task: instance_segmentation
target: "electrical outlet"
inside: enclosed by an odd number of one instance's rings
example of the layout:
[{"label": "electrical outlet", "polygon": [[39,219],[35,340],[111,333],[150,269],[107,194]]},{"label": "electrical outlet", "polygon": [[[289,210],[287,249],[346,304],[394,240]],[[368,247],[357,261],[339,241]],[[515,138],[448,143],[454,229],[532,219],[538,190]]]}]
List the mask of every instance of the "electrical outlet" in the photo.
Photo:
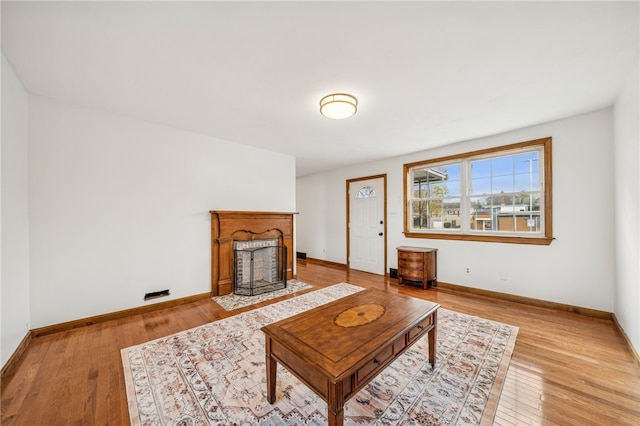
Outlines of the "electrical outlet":
[{"label": "electrical outlet", "polygon": [[471,274],[470,267],[465,267],[464,271],[466,275],[470,275]]}]

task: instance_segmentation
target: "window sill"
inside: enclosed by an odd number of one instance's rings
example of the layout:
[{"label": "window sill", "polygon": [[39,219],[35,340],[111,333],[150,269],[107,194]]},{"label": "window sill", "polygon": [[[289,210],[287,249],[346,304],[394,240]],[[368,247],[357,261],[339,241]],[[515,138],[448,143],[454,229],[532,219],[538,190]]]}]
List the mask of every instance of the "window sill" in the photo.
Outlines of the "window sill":
[{"label": "window sill", "polygon": [[523,244],[532,245],[550,245],[554,238],[552,237],[521,237],[485,235],[455,234],[436,233],[416,232],[404,232],[405,237],[410,238],[433,239],[459,240],[466,241],[492,242],[497,243]]}]

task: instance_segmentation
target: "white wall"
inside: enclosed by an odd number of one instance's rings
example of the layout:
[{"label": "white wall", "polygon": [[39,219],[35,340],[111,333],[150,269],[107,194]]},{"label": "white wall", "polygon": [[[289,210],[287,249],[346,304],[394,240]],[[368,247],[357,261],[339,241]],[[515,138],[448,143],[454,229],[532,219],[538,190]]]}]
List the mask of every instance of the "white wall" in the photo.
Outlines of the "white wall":
[{"label": "white wall", "polygon": [[621,94],[618,98],[614,110],[614,125],[615,143],[614,148],[615,168],[614,172],[616,240],[615,250],[616,258],[616,277],[614,311],[618,320],[636,349],[640,353],[640,186],[640,126],[639,122],[640,112],[639,82],[640,76],[638,64],[636,63]]},{"label": "white wall", "polygon": [[29,239],[28,216],[28,150],[28,95],[6,60],[2,55],[2,92],[1,195],[1,226],[0,295],[1,305],[0,325],[1,334],[0,347],[2,367],[29,331]]},{"label": "white wall", "polygon": [[[175,129],[31,96],[29,108],[29,208],[30,213],[31,315],[32,328],[203,293],[210,291],[210,210],[295,211],[295,161],[293,157],[219,140]],[[170,288],[170,297],[143,302],[144,293]]]},{"label": "white wall", "polygon": [[[387,251],[388,267],[397,268],[396,246],[409,245],[438,248],[438,280],[445,282],[612,312],[614,277],[613,191],[612,110],[608,109],[485,138],[460,143],[401,157],[349,167],[325,173],[298,178],[296,187],[299,214],[297,221],[297,250],[304,252],[310,257],[346,264],[345,183],[347,179],[386,173],[388,177],[388,204]],[[440,240],[408,239],[403,236],[403,164],[472,150],[547,137],[553,137],[553,224],[555,240],[548,246],[541,246]],[[464,275],[463,267],[471,267],[472,275]],[[507,280],[500,279],[500,272],[507,273]]]}]

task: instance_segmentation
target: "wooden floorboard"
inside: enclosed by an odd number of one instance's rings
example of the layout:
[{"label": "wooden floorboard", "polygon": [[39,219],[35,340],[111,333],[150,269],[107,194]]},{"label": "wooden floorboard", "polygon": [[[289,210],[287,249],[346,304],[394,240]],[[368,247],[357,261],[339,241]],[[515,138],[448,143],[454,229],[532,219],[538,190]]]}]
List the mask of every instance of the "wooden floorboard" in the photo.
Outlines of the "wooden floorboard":
[{"label": "wooden floorboard", "polygon": [[[297,278],[318,288],[344,282],[422,298],[440,303],[445,308],[517,326],[519,330],[511,364],[505,381],[494,424],[503,426],[524,425],[538,426],[567,425],[640,425],[640,370],[636,365],[623,337],[611,320],[600,319],[441,289],[424,290],[416,287],[398,286],[393,279],[334,266],[298,261]],[[33,338],[13,374],[2,383],[0,424],[5,425],[125,425],[130,423],[120,350],[124,348],[194,327],[273,302],[268,302],[228,312],[211,300],[201,300],[192,303],[109,321],[54,334]],[[295,297],[296,293],[276,300]]]}]

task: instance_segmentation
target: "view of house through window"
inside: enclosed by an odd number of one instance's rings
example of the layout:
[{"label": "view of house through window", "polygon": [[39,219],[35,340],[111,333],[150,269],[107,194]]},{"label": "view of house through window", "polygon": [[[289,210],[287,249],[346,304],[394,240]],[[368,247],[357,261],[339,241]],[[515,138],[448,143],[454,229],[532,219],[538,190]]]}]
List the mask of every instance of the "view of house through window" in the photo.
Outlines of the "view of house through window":
[{"label": "view of house through window", "polygon": [[[408,199],[405,217],[405,234],[410,237],[462,239],[547,244],[551,241],[551,138],[528,142],[405,165],[405,195]],[[512,238],[528,238],[525,242]]]}]

